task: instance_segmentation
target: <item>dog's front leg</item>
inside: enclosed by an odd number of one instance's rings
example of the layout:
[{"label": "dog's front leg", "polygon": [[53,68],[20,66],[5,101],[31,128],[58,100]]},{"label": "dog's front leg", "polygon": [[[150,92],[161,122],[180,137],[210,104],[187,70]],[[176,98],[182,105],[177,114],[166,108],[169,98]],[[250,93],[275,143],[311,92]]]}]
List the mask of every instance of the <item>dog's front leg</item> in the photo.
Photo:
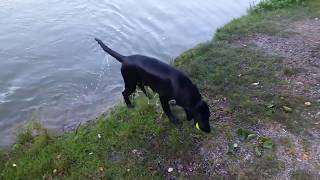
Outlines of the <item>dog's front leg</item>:
[{"label": "dog's front leg", "polygon": [[177,122],[176,118],[175,118],[170,109],[170,107],[168,103],[169,99],[164,97],[160,97],[160,100],[163,110],[168,117],[172,123],[176,124]]},{"label": "dog's front leg", "polygon": [[192,113],[188,110],[185,108],[184,107],[185,114],[186,112],[187,120],[190,121],[191,121],[193,117]]}]

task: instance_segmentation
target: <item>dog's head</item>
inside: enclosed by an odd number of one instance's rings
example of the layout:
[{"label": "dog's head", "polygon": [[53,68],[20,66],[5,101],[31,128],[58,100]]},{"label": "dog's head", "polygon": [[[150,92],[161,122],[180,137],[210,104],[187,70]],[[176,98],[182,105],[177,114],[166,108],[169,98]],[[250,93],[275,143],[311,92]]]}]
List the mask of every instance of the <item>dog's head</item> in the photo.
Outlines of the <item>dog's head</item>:
[{"label": "dog's head", "polygon": [[210,133],[211,129],[210,128],[209,120],[210,114],[209,108],[206,102],[202,101],[196,106],[195,118],[195,122],[194,122],[196,126],[200,128],[200,130],[201,130],[207,133]]}]

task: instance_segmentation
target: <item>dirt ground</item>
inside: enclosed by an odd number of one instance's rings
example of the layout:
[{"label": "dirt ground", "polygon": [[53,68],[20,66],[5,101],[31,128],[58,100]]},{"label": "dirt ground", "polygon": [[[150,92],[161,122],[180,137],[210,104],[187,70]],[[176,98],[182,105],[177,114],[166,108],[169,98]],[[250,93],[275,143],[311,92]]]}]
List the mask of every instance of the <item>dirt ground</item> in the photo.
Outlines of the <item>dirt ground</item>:
[{"label": "dirt ground", "polygon": [[[228,137],[226,132],[217,132],[218,136],[208,141],[211,142],[200,147],[200,151],[204,161],[203,167],[206,171],[207,175],[211,177],[218,176],[222,176],[228,179],[243,178],[241,173],[245,173],[244,178],[248,178],[248,174],[255,174],[260,168],[264,169],[264,174],[258,176],[268,179],[291,179],[293,173],[303,171],[303,173],[310,174],[310,179],[320,179],[320,106],[317,111],[305,114],[306,120],[311,119],[309,118],[318,120],[309,131],[308,142],[305,136],[291,133],[284,127],[280,124],[274,122],[261,127],[251,127],[251,130],[262,136],[270,137],[276,145],[274,152],[275,160],[263,161],[259,160],[252,149],[252,144],[233,140],[233,142],[241,145],[236,155],[240,158],[234,159],[225,157],[228,150],[228,144],[232,138]],[[278,74],[287,83],[277,89],[283,94],[300,96],[320,102],[320,20],[317,18],[314,19],[307,19],[291,22],[287,25],[285,30],[277,35],[257,34],[253,36],[243,38],[233,43],[233,48],[245,47],[256,48],[262,50],[267,54],[280,56],[284,58],[283,64],[285,68],[284,74]],[[233,130],[238,127],[230,122],[233,117],[224,111],[228,100],[226,99],[219,99],[212,102],[212,106],[216,108],[215,117],[217,120],[213,126],[226,126]],[[275,175],[271,175],[273,170],[280,172]],[[248,170],[241,171],[241,167]],[[271,163],[265,165],[262,163]],[[248,168],[252,165],[252,169]],[[306,178],[307,176],[301,176]]]}]

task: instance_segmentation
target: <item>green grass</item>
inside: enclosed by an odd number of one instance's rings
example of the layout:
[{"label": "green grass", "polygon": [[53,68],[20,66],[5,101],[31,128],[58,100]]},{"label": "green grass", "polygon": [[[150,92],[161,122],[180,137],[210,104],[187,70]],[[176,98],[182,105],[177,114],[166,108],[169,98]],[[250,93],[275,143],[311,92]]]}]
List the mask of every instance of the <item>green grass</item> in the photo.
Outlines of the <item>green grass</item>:
[{"label": "green grass", "polygon": [[[32,123],[26,127],[23,133],[19,135],[17,143],[9,150],[0,154],[0,179],[42,179],[42,177],[49,179],[54,178],[77,179],[80,177],[86,179],[96,179],[100,178],[115,179],[120,179],[124,178],[129,179],[148,179],[152,177],[155,179],[161,178],[163,173],[163,169],[159,169],[158,163],[166,167],[173,166],[171,160],[174,159],[181,159],[188,160],[197,157],[191,143],[192,133],[196,137],[202,137],[198,130],[192,127],[192,123],[186,122],[176,126],[172,125],[169,121],[160,115],[154,102],[148,104],[146,99],[142,97],[137,97],[137,108],[134,110],[128,109],[122,105],[115,108],[109,116],[100,118],[97,122],[83,126],[73,132],[66,133],[61,136],[54,136],[50,135],[37,123]],[[36,136],[31,134],[36,132]],[[16,167],[12,166],[16,163]]]},{"label": "green grass", "polygon": [[303,5],[305,4],[305,0],[262,0],[257,6],[253,7],[253,10],[257,11],[264,10],[272,10],[285,8],[296,5]]},{"label": "green grass", "polygon": [[[282,64],[282,58],[274,56],[267,55],[260,51],[248,48],[233,48],[228,44],[218,40],[200,45],[196,48],[188,51],[181,55],[176,61],[176,65],[184,71],[201,87],[202,91],[206,93],[208,97],[217,99],[219,96],[226,97],[230,103],[229,110],[235,118],[236,124],[242,124],[249,126],[268,123],[274,121],[279,122],[284,125],[293,132],[302,132],[312,126],[315,121],[306,121],[301,112],[306,110],[303,103],[308,100],[303,97],[295,97],[279,93],[279,87],[285,83],[280,80],[277,74],[282,73],[284,68]],[[287,106],[293,108],[293,112],[289,113],[283,110],[283,106]],[[252,85],[255,83],[259,83],[259,85]],[[316,101],[312,103],[318,104]]]},{"label": "green grass", "polygon": [[[282,64],[283,58],[276,56],[270,56],[259,50],[248,47],[233,47],[232,42],[258,33],[273,34],[281,34],[286,23],[292,21],[320,15],[320,3],[316,1],[306,1],[303,6],[294,4],[289,1],[278,1],[290,3],[290,7],[271,7],[261,4],[258,11],[251,10],[247,16],[234,20],[217,31],[214,38],[210,41],[202,44],[184,53],[175,60],[174,64],[189,75],[200,88],[202,93],[211,106],[212,113],[220,111],[215,105],[215,100],[225,98],[228,103],[223,110],[233,118],[226,122],[212,121],[213,132],[208,135],[202,133],[195,128],[192,122],[184,121],[185,116],[182,110],[178,108],[173,109],[181,121],[179,125],[173,125],[163,114],[157,97],[149,101],[143,95],[135,98],[136,109],[127,109],[122,103],[116,107],[106,116],[102,116],[96,121],[80,127],[75,131],[57,135],[50,134],[37,123],[32,122],[26,126],[18,136],[16,144],[6,150],[0,151],[0,179],[148,179],[163,179],[171,176],[187,179],[206,177],[205,172],[214,166],[217,162],[209,162],[203,166],[198,167],[195,171],[189,175],[177,171],[177,161],[185,167],[195,162],[204,163],[200,150],[202,146],[216,147],[222,139],[216,139],[221,133],[225,136],[227,143],[233,143],[237,138],[236,127],[253,128],[274,122],[282,124],[286,129],[295,134],[301,135],[313,126],[315,119],[307,119],[303,114],[316,111],[320,103],[301,97],[281,93],[280,88],[286,84],[279,79],[279,74],[294,76],[298,71],[286,67]],[[229,173],[222,178],[255,179],[271,178],[285,168],[283,163],[275,158],[274,150],[269,150],[261,157],[255,157],[252,163],[243,163],[236,153],[234,156],[224,155],[222,164]],[[296,179],[312,176],[304,171],[297,171],[291,175]],[[249,151],[253,151],[253,144],[249,143],[240,144]],[[304,107],[304,101],[310,101],[314,106]],[[283,106],[292,107],[292,112],[285,112]],[[218,174],[212,171],[211,178],[221,178]],[[169,167],[174,167],[174,171],[170,174],[166,173]],[[282,144],[289,144],[290,141],[284,140]],[[306,144],[311,143],[306,140]]]}]

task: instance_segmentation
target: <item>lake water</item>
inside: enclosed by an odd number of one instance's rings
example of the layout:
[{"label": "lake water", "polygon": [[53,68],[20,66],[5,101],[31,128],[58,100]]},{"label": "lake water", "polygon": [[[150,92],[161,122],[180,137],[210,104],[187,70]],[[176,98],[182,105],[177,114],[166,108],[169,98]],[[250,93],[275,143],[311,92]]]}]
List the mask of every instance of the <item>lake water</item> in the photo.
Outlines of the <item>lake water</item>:
[{"label": "lake water", "polygon": [[141,0],[79,0],[75,1],[67,0],[0,0],[0,7],[0,147],[4,147],[14,142],[18,127],[33,116],[41,120],[46,127],[55,131],[64,131],[76,126],[81,122],[92,119],[109,108],[120,100],[123,86],[119,63],[103,52],[93,39],[98,37],[115,50],[125,55],[135,54],[137,53],[152,56],[166,62],[170,61],[184,51],[201,42],[211,39],[216,29],[231,20],[245,14],[253,0],[163,0],[159,1]]}]

